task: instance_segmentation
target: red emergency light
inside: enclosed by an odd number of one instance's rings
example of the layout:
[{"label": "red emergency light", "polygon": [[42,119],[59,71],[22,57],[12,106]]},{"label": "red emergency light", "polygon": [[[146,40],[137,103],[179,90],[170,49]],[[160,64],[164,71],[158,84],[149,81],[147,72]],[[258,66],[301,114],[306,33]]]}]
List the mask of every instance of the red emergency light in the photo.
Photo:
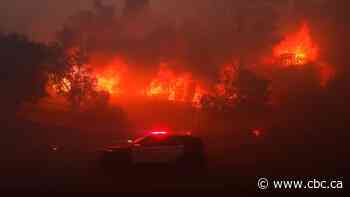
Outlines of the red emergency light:
[{"label": "red emergency light", "polygon": [[151,134],[154,135],[165,135],[169,133],[165,131],[164,131],[152,131]]}]

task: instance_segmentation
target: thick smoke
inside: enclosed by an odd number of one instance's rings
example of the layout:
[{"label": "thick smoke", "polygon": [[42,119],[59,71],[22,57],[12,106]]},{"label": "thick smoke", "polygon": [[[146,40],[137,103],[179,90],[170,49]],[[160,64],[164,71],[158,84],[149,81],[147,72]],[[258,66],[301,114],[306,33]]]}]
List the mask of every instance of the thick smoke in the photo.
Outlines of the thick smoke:
[{"label": "thick smoke", "polygon": [[[256,64],[261,57],[269,54],[273,46],[281,40],[286,32],[295,31],[298,26],[305,19],[310,23],[313,36],[317,38],[325,54],[330,54],[333,46],[329,46],[331,42],[327,39],[334,39],[327,36],[332,33],[332,28],[341,28],[338,18],[338,14],[324,15],[325,11],[330,12],[336,12],[338,2],[328,1],[295,1],[291,0],[281,1],[272,0],[264,1],[231,1],[227,0],[217,1],[210,0],[200,1],[155,1],[134,1],[130,0],[125,3],[124,9],[117,9],[110,5],[105,4],[104,1],[95,1],[93,11],[82,11],[71,17],[66,24],[64,30],[60,34],[60,39],[71,44],[82,44],[89,48],[93,54],[106,54],[123,56],[131,64],[139,66],[142,71],[150,65],[152,73],[160,61],[174,62],[176,69],[185,70],[195,73],[204,78],[212,77],[212,73],[217,72],[218,66],[238,58],[245,64]],[[324,55],[323,58],[333,58]],[[138,5],[133,7],[132,3]]]},{"label": "thick smoke", "polygon": [[[270,45],[278,40],[276,33],[281,19],[277,10],[269,4],[256,1],[248,4],[231,1],[204,1],[199,2],[177,1],[175,6],[170,2],[164,3],[153,1],[134,1],[141,5],[135,8],[127,6],[133,2],[128,0],[124,10],[116,10],[109,6],[103,5],[102,1],[96,1],[94,11],[81,12],[73,16],[66,25],[65,31],[60,33],[60,39],[73,45],[82,42],[94,53],[117,54],[127,59],[131,64],[140,65],[157,65],[161,61],[167,61],[174,62],[176,69],[185,70],[197,74],[201,77],[212,77],[212,73],[216,73],[219,65],[230,62],[234,59],[241,58],[250,63],[255,61],[263,51],[268,51]],[[156,6],[164,5],[162,8]],[[256,13],[251,15],[245,13]]]}]

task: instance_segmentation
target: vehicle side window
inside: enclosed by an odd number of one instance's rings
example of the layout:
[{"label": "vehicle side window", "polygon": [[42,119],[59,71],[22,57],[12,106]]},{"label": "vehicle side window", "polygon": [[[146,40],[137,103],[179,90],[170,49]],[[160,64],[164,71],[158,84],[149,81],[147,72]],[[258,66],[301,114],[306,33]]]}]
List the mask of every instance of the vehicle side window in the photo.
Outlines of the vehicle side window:
[{"label": "vehicle side window", "polygon": [[146,136],[148,137],[145,137],[141,140],[138,142],[136,143],[141,145],[144,146],[154,146],[158,143],[157,142],[153,137],[150,136]]},{"label": "vehicle side window", "polygon": [[183,144],[181,142],[181,138],[179,137],[173,136],[175,137],[170,137],[166,140],[164,141],[164,145],[171,146],[175,146]]}]

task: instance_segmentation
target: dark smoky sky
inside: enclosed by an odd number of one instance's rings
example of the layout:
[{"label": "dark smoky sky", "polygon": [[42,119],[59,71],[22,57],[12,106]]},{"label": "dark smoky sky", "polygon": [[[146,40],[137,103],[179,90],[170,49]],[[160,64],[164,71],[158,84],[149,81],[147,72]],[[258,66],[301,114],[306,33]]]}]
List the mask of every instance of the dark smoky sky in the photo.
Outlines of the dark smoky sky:
[{"label": "dark smoky sky", "polygon": [[[0,3],[0,28],[4,31],[24,33],[28,35],[34,39],[42,41],[46,41],[52,39],[56,31],[58,31],[62,25],[67,19],[70,16],[76,13],[80,10],[91,9],[93,0],[49,0],[51,1],[43,0],[2,0]],[[118,4],[119,0],[114,0],[114,4]]]},{"label": "dark smoky sky", "polygon": [[[345,0],[150,0],[154,20],[148,20],[144,25],[138,25],[146,31],[156,23],[162,24],[162,20],[180,27],[180,35],[187,35],[186,43],[191,54],[192,63],[202,64],[204,62],[217,63],[238,52],[255,55],[261,51],[266,51],[281,39],[284,32],[295,28],[302,18],[306,18],[311,24],[314,37],[320,40],[319,43],[327,48],[329,53],[327,58],[334,59],[339,58],[344,53],[348,39],[346,35],[348,31],[349,13],[346,9],[349,3]],[[17,32],[29,35],[32,39],[40,41],[49,41],[55,38],[56,33],[62,29],[63,24],[67,23],[69,17],[78,13],[82,10],[92,10],[95,0],[25,0],[0,0],[0,30],[10,32]],[[125,0],[102,0],[103,3],[115,6],[117,16],[121,14]],[[151,38],[148,46],[154,43],[151,39],[162,42],[162,34]],[[338,48],[343,50],[334,50]]]},{"label": "dark smoky sky", "polygon": [[[47,40],[53,37],[54,33],[58,30],[68,17],[79,11],[92,8],[93,0],[49,0],[32,0],[28,1],[20,0],[2,0],[0,3],[0,28],[6,31],[25,33],[38,40]],[[191,20],[204,25],[211,20],[217,20],[218,16],[226,16],[226,20],[230,20],[230,13],[244,8],[244,9],[252,11],[244,14],[259,16],[259,14],[263,15],[264,13],[259,13],[258,8],[265,9],[282,13],[287,13],[293,3],[289,0],[251,0],[247,1],[241,0],[157,0],[151,0],[151,6],[154,12],[166,17],[175,19],[178,21],[187,20]],[[102,2],[109,4],[114,4],[119,12],[124,4],[124,0],[106,0]],[[320,6],[325,0],[309,0],[313,6]],[[305,1],[297,0],[297,2],[303,2]],[[225,22],[225,20],[220,22]]]}]

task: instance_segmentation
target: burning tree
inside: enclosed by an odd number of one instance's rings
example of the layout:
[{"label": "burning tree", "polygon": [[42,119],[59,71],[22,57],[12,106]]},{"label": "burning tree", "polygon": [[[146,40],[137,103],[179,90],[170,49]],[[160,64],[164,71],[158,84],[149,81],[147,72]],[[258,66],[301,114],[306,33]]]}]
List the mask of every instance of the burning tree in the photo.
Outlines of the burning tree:
[{"label": "burning tree", "polygon": [[73,48],[67,51],[67,50],[57,45],[53,53],[53,61],[50,72],[49,76],[50,80],[50,85],[52,90],[59,95],[66,97],[70,103],[73,109],[80,109],[83,105],[91,102],[104,103],[108,100],[109,94],[104,91],[98,91],[97,85],[97,79],[92,73],[91,69],[88,63],[88,58],[81,48]]},{"label": "burning tree", "polygon": [[152,98],[159,98],[168,100],[174,102],[178,102],[193,103],[195,106],[201,96],[201,89],[193,78],[191,73],[186,73],[176,74],[173,70],[169,68],[167,64],[162,63],[160,66],[160,69],[156,77],[151,81],[149,85],[145,91],[145,95]]},{"label": "burning tree", "polygon": [[220,73],[220,77],[218,85],[216,86],[216,90],[215,94],[208,94],[203,97],[201,102],[204,108],[213,108],[221,110],[227,110],[241,108],[245,108],[256,109],[263,106],[267,103],[269,82],[267,80],[260,78],[253,72],[241,66],[232,64],[224,66]]}]

